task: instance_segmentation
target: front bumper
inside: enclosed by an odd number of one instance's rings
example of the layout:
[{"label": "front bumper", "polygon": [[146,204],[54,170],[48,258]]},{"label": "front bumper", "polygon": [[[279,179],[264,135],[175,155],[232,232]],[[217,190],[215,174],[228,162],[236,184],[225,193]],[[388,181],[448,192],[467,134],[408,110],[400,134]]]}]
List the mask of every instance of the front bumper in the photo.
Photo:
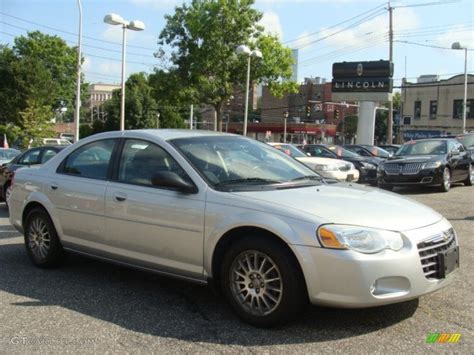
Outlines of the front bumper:
[{"label": "front bumper", "polygon": [[405,245],[402,250],[397,252],[389,250],[374,254],[364,254],[348,250],[335,250],[315,247],[301,246],[294,246],[305,276],[310,300],[313,304],[350,308],[359,308],[383,305],[411,300],[440,289],[450,284],[456,271],[441,279],[428,279],[424,274],[417,247],[417,243],[451,227],[446,220],[440,222],[430,226],[403,233]]},{"label": "front bumper", "polygon": [[352,170],[342,171],[339,170],[335,171],[324,171],[316,170],[317,172],[325,178],[331,179],[335,179],[339,181],[357,182],[359,179],[359,171],[356,169],[350,169]]},{"label": "front bumper", "polygon": [[414,175],[391,175],[387,174],[383,171],[378,171],[378,183],[384,185],[400,186],[419,185],[424,185],[429,186],[442,184],[443,180],[443,174],[442,169],[438,168],[433,169],[427,169],[421,170],[418,174]]}]

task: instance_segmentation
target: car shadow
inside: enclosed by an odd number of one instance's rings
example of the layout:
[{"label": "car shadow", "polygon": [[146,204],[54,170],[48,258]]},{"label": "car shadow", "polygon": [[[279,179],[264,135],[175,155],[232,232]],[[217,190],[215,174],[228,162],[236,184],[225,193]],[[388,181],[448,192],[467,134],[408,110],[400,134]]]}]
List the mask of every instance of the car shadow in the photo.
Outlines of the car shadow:
[{"label": "car shadow", "polygon": [[208,288],[181,281],[89,259],[72,254],[68,255],[63,266],[57,269],[45,270],[34,267],[27,258],[23,245],[19,237],[12,243],[0,245],[0,261],[2,265],[0,273],[0,290],[30,299],[13,303],[14,307],[34,307],[57,306],[117,325],[134,332],[189,341],[247,346],[319,342],[338,339],[349,338],[391,326],[412,316],[418,307],[418,300],[398,304],[361,310],[350,310],[316,307],[309,307],[307,311],[293,322],[283,327],[271,329],[259,329],[239,321],[222,299]]}]

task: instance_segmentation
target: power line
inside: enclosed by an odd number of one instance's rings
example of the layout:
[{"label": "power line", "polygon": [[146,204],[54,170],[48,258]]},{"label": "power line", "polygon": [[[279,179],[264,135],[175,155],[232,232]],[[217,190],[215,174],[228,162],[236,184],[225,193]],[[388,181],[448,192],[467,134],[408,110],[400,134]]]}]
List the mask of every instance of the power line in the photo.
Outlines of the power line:
[{"label": "power line", "polygon": [[[394,42],[402,43],[407,44],[419,46],[432,48],[439,49],[448,50],[452,50],[452,48],[448,47],[437,46],[433,45],[424,44],[415,42],[407,41],[395,40]],[[474,49],[468,49],[466,50],[473,51]]]},{"label": "power line", "polygon": [[[119,53],[121,54],[121,50],[117,50],[100,47],[92,45],[84,44],[82,44],[82,46],[91,48],[110,52]],[[22,30],[29,32],[33,30],[26,28],[18,26],[2,21],[0,21],[0,23],[4,24],[8,26]],[[133,55],[142,57],[146,56],[144,54],[129,52],[127,50],[127,55]],[[62,39],[67,43],[74,44],[75,46],[76,42],[68,40]],[[149,57],[154,57],[155,56],[151,56],[147,55]]]},{"label": "power line", "polygon": [[334,28],[343,24],[349,22],[366,14],[374,11],[385,6],[386,5],[380,5],[378,6],[373,8],[353,17],[340,22],[322,30],[317,31],[312,33],[283,42],[283,44],[287,44],[288,43],[297,41],[320,33],[326,30]]},{"label": "power line", "polygon": [[[121,62],[121,59],[106,57],[98,55],[95,55],[88,53],[83,52],[85,56],[97,58],[109,60],[117,62]],[[127,60],[127,63],[131,63],[135,64],[142,65],[150,67],[153,67],[157,65],[156,63],[149,63],[133,61]],[[13,37],[17,37],[18,36],[2,31],[0,31],[0,33]]]},{"label": "power line", "polygon": [[[0,15],[2,15],[13,18],[17,20],[38,26],[49,29],[55,31],[65,33],[76,37],[79,35],[76,33],[67,31],[49,26],[45,25],[32,21],[9,14],[8,13],[0,12]],[[111,41],[99,39],[94,37],[84,35],[81,37],[88,39],[105,43],[107,43],[115,45],[122,46],[122,44],[118,42]],[[146,47],[134,45],[128,45],[128,47],[155,51],[157,49],[155,48]]]}]

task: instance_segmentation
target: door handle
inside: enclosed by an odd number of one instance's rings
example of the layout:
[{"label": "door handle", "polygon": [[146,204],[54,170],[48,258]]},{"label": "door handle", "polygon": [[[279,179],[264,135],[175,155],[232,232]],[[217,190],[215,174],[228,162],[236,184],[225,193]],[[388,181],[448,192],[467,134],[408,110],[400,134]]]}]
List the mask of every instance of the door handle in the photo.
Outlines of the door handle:
[{"label": "door handle", "polygon": [[120,194],[116,194],[115,196],[114,194],[114,199],[118,202],[123,202],[128,198],[124,195]]},{"label": "door handle", "polygon": [[57,190],[58,189],[58,185],[54,184],[50,185],[50,188],[53,190]]}]

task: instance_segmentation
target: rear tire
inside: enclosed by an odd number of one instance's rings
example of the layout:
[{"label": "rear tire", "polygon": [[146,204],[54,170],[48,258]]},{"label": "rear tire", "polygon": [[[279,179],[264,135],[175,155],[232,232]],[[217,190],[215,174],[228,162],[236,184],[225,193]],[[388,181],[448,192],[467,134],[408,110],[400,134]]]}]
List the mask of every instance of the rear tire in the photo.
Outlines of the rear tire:
[{"label": "rear tire", "polygon": [[31,261],[37,266],[41,268],[52,268],[57,266],[62,262],[64,255],[64,251],[53,224],[49,215],[43,208],[33,208],[28,214],[25,221],[24,232],[25,245],[27,253]]},{"label": "rear tire", "polygon": [[470,164],[469,167],[467,179],[463,182],[465,186],[473,186],[474,184],[474,173],[473,164]]},{"label": "rear tire", "polygon": [[443,178],[442,182],[440,186],[440,191],[443,192],[447,192],[450,190],[451,186],[451,172],[449,168],[447,167],[445,167],[443,171]]},{"label": "rear tire", "polygon": [[4,189],[4,198],[5,204],[7,208],[8,210],[9,208],[9,202],[11,195],[12,190],[11,183],[12,182],[7,182]]},{"label": "rear tire", "polygon": [[297,261],[292,253],[278,242],[260,235],[251,235],[243,238],[232,244],[224,257],[221,269],[221,287],[224,294],[236,314],[244,321],[258,327],[270,327],[283,324],[294,318],[304,309],[308,302],[308,295],[303,275]]}]

